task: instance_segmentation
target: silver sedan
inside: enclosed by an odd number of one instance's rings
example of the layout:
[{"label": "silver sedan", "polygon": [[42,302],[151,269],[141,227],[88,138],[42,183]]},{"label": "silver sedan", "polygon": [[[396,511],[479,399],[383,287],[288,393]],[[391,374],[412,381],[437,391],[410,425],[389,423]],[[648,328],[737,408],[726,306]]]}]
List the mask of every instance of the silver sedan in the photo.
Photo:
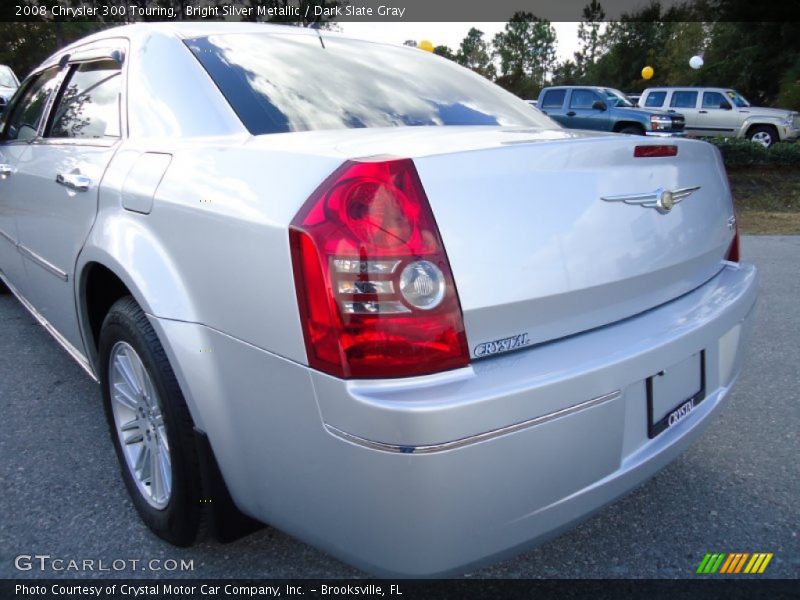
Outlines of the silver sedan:
[{"label": "silver sedan", "polygon": [[367,570],[383,574],[430,576],[452,573],[522,550],[573,524],[648,478],[689,446],[723,404],[739,372],[757,295],[755,268],[739,260],[737,227],[722,160],[711,144],[564,130],[517,98],[446,59],[417,50],[355,40],[335,33],[256,24],[184,23],[135,25],[105,31],[60,50],[31,74],[4,116],[0,145],[0,275],[11,290],[100,386],[124,481],[143,520],[163,539],[182,546],[194,543],[206,517],[219,539],[232,539],[266,522]]}]

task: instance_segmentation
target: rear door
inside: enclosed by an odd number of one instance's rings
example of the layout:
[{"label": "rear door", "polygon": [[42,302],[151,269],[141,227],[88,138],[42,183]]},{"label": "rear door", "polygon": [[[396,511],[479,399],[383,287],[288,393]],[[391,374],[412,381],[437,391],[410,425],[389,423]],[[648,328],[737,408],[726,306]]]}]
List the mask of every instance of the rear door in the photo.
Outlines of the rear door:
[{"label": "rear door", "polygon": [[20,162],[15,176],[25,191],[26,210],[18,215],[19,249],[25,261],[28,273],[26,294],[29,300],[68,342],[78,349],[83,347],[77,316],[74,285],[76,260],[96,217],[99,183],[121,139],[122,69],[118,58],[110,58],[106,52],[92,58],[91,48],[80,52],[84,59],[71,61],[66,66],[62,84],[53,102],[43,135],[32,143],[24,161]]},{"label": "rear door", "polygon": [[564,108],[567,92],[565,88],[558,88],[554,89],[548,89],[544,91],[539,100],[537,106],[540,110],[562,125],[565,125],[566,118],[565,114],[566,110]]},{"label": "rear door", "polygon": [[688,135],[700,135],[698,132],[698,121],[699,111],[698,107],[699,93],[696,89],[694,90],[673,90],[669,102],[669,110],[680,113],[684,115],[686,124],[685,129]]},{"label": "rear door", "polygon": [[0,142],[0,268],[6,278],[22,295],[26,295],[25,271],[22,258],[18,250],[19,236],[17,223],[19,216],[27,210],[27,190],[18,172],[20,164],[28,160],[32,143],[37,137],[44,124],[44,115],[61,78],[59,67],[52,67],[30,77],[23,85],[23,90],[10,108],[2,130],[2,138]]},{"label": "rear door", "polygon": [[731,103],[723,94],[717,91],[703,91],[694,133],[705,136],[726,135],[733,135],[738,128],[738,113],[734,111]]},{"label": "rear door", "polygon": [[598,101],[605,104],[605,100],[600,94],[593,90],[587,89],[573,89],[569,98],[566,125],[571,128],[604,131],[610,131],[610,120],[608,110],[603,110],[594,107]]}]

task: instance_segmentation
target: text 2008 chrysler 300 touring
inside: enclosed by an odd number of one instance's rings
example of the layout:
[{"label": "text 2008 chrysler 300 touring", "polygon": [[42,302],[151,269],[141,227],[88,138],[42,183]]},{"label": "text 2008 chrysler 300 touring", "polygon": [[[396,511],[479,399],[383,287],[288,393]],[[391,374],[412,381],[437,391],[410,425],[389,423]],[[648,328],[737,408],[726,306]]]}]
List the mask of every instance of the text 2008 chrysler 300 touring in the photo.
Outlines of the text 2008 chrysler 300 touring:
[{"label": "text 2008 chrysler 300 touring", "polygon": [[756,297],[756,269],[739,261],[737,230],[724,168],[716,150],[706,143],[564,130],[523,102],[452,62],[417,50],[357,41],[325,32],[247,24],[164,24],[116,28],[83,40],[54,55],[28,78],[5,116],[0,147],[0,269],[19,299],[100,383],[124,480],[142,517],[159,536],[181,546],[194,542],[206,510],[219,537],[232,537],[252,519],[274,525],[365,569],[387,574],[424,576],[451,573],[539,542],[638,485],[685,449],[719,408],[737,375]]}]

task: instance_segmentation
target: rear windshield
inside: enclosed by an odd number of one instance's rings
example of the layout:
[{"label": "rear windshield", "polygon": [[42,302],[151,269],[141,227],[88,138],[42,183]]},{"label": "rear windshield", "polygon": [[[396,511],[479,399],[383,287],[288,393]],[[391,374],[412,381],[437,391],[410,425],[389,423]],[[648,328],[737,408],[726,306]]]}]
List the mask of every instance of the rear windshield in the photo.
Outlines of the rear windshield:
[{"label": "rear windshield", "polygon": [[554,128],[552,121],[519,99],[481,77],[443,58],[413,49],[324,36],[324,49],[317,36],[255,33],[214,35],[185,40],[187,45],[209,74],[252,134],[371,127],[465,125],[492,125]]}]

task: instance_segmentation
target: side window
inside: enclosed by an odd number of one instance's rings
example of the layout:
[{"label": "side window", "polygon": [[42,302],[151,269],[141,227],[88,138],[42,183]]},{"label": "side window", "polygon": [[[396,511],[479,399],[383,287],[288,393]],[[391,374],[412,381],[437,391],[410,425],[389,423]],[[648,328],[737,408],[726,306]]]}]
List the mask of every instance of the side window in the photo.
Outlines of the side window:
[{"label": "side window", "polygon": [[731,108],[730,104],[720,92],[703,92],[702,108],[707,109],[719,109],[724,107]]},{"label": "side window", "polygon": [[545,109],[550,108],[561,108],[564,102],[566,91],[563,89],[547,90],[543,97],[542,102],[539,108]]},{"label": "side window", "polygon": [[8,119],[4,137],[4,141],[29,141],[36,136],[47,106],[48,101],[57,84],[59,71],[58,67],[52,67],[39,74],[28,84],[11,109],[11,113]]},{"label": "side window", "polygon": [[663,107],[666,96],[666,91],[652,91],[647,95],[644,106],[653,108],[656,107]]},{"label": "side window", "polygon": [[596,93],[590,90],[577,89],[572,91],[572,95],[570,101],[570,108],[587,109],[591,109],[594,102],[602,99]]},{"label": "side window", "polygon": [[695,108],[697,102],[698,92],[694,91],[674,91],[671,99],[670,106],[676,108]]},{"label": "side window", "polygon": [[121,76],[120,65],[116,61],[103,60],[73,65],[54,107],[50,128],[46,136],[52,138],[115,139],[120,137],[120,108]]}]

